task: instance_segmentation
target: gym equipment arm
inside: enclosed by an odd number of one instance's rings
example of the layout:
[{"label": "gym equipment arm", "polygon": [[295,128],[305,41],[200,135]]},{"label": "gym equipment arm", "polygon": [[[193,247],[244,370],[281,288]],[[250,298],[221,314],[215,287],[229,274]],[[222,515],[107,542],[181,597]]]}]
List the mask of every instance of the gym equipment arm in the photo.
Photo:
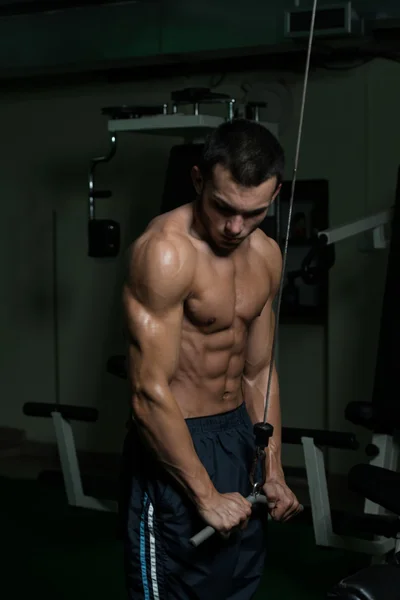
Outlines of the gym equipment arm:
[{"label": "gym equipment arm", "polygon": [[313,438],[315,445],[339,449],[348,449],[355,450],[359,448],[359,444],[357,441],[356,436],[352,433],[332,431],[312,429],[294,428],[282,427],[282,442],[288,444],[302,444],[302,438]]},{"label": "gym equipment arm", "polygon": [[393,513],[400,516],[400,473],[395,472],[385,468],[367,464],[358,464],[349,471],[348,478],[349,489],[363,496]]}]

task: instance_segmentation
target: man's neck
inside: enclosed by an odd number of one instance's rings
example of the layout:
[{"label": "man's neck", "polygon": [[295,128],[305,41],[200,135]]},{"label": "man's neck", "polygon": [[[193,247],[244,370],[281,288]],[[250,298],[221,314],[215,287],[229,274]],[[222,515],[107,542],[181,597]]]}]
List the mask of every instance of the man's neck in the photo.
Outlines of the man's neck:
[{"label": "man's neck", "polygon": [[192,222],[190,230],[191,235],[195,238],[203,242],[208,245],[213,254],[219,257],[228,257],[232,255],[235,249],[229,249],[221,248],[217,246],[209,235],[206,228],[203,223],[199,207],[199,198],[192,203]]},{"label": "man's neck", "polygon": [[197,239],[204,241],[208,243],[209,236],[208,235],[206,229],[203,224],[200,213],[199,206],[199,199],[197,199],[191,203],[192,211],[192,220],[190,230],[191,234]]}]

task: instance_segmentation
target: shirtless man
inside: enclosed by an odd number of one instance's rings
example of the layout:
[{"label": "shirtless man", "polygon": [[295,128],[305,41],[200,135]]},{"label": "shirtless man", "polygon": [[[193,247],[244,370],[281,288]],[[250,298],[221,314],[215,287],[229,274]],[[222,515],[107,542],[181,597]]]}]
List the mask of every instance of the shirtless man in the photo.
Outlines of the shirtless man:
[{"label": "shirtless man", "polygon": [[[250,600],[255,594],[263,570],[265,554],[265,525],[269,512],[275,520],[285,521],[301,510],[298,501],[285,482],[281,461],[281,421],[277,373],[274,367],[267,421],[275,428],[267,451],[266,466],[267,478],[263,489],[269,504],[252,508],[245,498],[251,491],[249,475],[254,453],[253,423],[263,421],[274,325],[273,300],[280,282],[282,262],[279,246],[258,228],[280,190],[284,165],[283,149],[273,135],[259,124],[243,119],[221,124],[207,140],[200,164],[191,171],[198,200],[155,218],[130,250],[130,267],[122,298],[129,331],[128,365],[132,389],[133,422],[125,444],[125,548],[127,584],[130,600]],[[220,533],[197,548],[192,548],[188,540],[208,523]]]}]

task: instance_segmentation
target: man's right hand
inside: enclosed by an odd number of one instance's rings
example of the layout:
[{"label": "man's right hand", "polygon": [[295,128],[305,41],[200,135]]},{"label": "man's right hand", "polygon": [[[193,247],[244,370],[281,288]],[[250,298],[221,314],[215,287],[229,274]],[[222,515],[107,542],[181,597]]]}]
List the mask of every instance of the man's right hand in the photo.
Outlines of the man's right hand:
[{"label": "man's right hand", "polygon": [[212,526],[216,531],[225,536],[229,534],[232,529],[239,527],[244,528],[247,524],[248,519],[251,515],[252,509],[251,503],[238,493],[231,493],[221,494],[215,491],[210,499],[209,499],[198,508],[199,513],[208,525]]}]

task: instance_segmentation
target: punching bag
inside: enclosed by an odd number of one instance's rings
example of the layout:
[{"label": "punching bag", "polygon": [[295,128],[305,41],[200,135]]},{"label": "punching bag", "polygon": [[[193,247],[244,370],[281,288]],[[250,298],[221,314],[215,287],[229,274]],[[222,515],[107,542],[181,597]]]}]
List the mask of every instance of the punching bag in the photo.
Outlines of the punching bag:
[{"label": "punching bag", "polygon": [[173,147],[170,152],[160,213],[162,214],[178,207],[184,204],[189,203],[195,200],[196,196],[195,190],[191,178],[191,171],[193,166],[198,164],[201,154],[203,148],[203,144],[181,144]]}]

